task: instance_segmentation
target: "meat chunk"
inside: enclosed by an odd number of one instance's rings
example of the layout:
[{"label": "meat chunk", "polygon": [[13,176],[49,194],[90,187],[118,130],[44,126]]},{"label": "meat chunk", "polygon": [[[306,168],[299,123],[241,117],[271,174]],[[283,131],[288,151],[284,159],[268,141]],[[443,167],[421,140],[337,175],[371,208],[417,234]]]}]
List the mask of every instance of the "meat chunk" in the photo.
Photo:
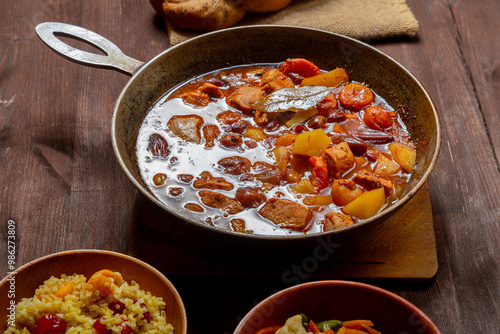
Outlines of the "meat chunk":
[{"label": "meat chunk", "polygon": [[243,141],[241,135],[230,133],[226,133],[228,134],[223,135],[220,140],[220,144],[224,147],[230,149],[236,149],[240,148]]},{"label": "meat chunk", "polygon": [[203,136],[205,140],[205,146],[208,147],[214,147],[215,145],[215,141],[221,133],[219,128],[217,125],[213,124],[209,124],[204,126],[202,130],[203,132]]},{"label": "meat chunk", "polygon": [[241,134],[245,133],[250,127],[252,125],[248,122],[243,120],[240,120],[233,124],[232,124],[230,132]]},{"label": "meat chunk", "polygon": [[203,107],[208,105],[211,101],[210,97],[206,93],[198,92],[188,92],[190,93],[185,93],[181,95],[180,96],[185,103],[190,104],[197,107]]},{"label": "meat chunk", "polygon": [[377,176],[371,172],[363,169],[354,176],[353,181],[360,185],[368,190],[372,190],[384,187],[385,193],[387,197],[393,189],[393,184],[391,181]]},{"label": "meat chunk", "polygon": [[212,191],[206,190],[198,192],[198,194],[203,204],[209,207],[220,209],[230,214],[235,214],[243,211],[243,207],[234,199],[228,197],[222,194]]},{"label": "meat chunk", "polygon": [[241,203],[243,207],[248,208],[255,208],[265,202],[267,198],[259,189],[248,187],[241,187],[236,192],[236,199]]},{"label": "meat chunk", "polygon": [[284,172],[279,169],[278,167],[264,162],[259,161],[254,163],[253,167],[256,173],[255,178],[261,182],[270,184],[277,185],[284,176]]},{"label": "meat chunk", "polygon": [[241,119],[241,115],[239,113],[232,111],[228,110],[218,114],[216,117],[216,118],[220,123],[228,125],[231,125],[235,123]]},{"label": "meat chunk", "polygon": [[235,186],[221,177],[213,177],[208,171],[204,171],[193,183],[193,187],[199,189],[212,189],[227,190],[225,191],[232,190]]},{"label": "meat chunk", "polygon": [[261,79],[260,87],[262,87],[268,94],[280,89],[290,87],[295,87],[295,86],[291,79],[277,69],[273,69],[264,73]]},{"label": "meat chunk", "polygon": [[161,135],[157,133],[152,133],[154,134],[151,134],[148,140],[148,151],[155,157],[167,158],[170,153],[168,142]]},{"label": "meat chunk", "polygon": [[245,158],[237,156],[230,157],[224,158],[218,161],[218,163],[224,170],[223,172],[226,174],[236,175],[240,175],[244,173],[248,173],[251,168],[251,161]]},{"label": "meat chunk", "polygon": [[342,213],[335,212],[331,212],[325,215],[324,226],[323,230],[328,231],[345,227],[354,224],[354,223],[353,219],[349,216]]},{"label": "meat chunk", "polygon": [[333,182],[331,188],[331,194],[333,203],[339,206],[344,206],[348,204],[358,197],[363,193],[363,190],[357,186],[357,185],[354,181],[347,179],[338,179]]},{"label": "meat chunk", "polygon": [[211,83],[207,82],[206,81],[203,85],[198,88],[198,90],[199,92],[207,94],[209,97],[216,98],[220,98],[224,97],[224,95],[221,89],[217,86]]},{"label": "meat chunk", "polygon": [[326,150],[324,157],[325,157],[329,173],[331,175],[335,178],[341,178],[342,174],[346,172],[352,168],[355,163],[353,154],[349,146],[346,142],[342,142]]},{"label": "meat chunk", "polygon": [[175,116],[170,119],[168,123],[169,129],[177,136],[186,141],[193,142],[200,144],[201,138],[200,129],[204,122],[203,117],[196,115],[183,115],[179,116]]},{"label": "meat chunk", "polygon": [[285,199],[271,198],[266,203],[258,212],[263,218],[267,219],[282,228],[288,228],[296,230],[303,230],[307,227],[311,217],[311,213],[308,208],[298,203]]},{"label": "meat chunk", "polygon": [[264,90],[257,87],[249,86],[241,86],[239,88],[226,98],[227,104],[237,109],[249,113],[254,109],[250,106],[256,102],[265,94]]},{"label": "meat chunk", "polygon": [[254,232],[251,230],[247,230],[245,221],[242,219],[233,219],[230,221],[230,225],[233,231],[241,233],[251,234]]},{"label": "meat chunk", "polygon": [[259,111],[261,110],[256,110],[254,114],[254,117],[255,123],[261,126],[268,122],[269,121],[268,114],[267,112]]}]

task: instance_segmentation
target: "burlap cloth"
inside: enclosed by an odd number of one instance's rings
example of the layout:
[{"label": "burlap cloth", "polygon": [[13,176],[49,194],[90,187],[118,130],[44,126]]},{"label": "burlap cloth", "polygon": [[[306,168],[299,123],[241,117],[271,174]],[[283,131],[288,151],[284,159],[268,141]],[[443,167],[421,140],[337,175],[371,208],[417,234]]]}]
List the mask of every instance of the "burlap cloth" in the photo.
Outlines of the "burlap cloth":
[{"label": "burlap cloth", "polygon": [[[405,0],[293,0],[290,5],[275,13],[263,14],[247,13],[237,26],[261,24],[290,25],[316,28],[349,36],[358,39],[377,39],[398,36],[415,36],[418,30],[418,22],[407,5]],[[180,29],[166,22],[171,46],[200,34]]]}]

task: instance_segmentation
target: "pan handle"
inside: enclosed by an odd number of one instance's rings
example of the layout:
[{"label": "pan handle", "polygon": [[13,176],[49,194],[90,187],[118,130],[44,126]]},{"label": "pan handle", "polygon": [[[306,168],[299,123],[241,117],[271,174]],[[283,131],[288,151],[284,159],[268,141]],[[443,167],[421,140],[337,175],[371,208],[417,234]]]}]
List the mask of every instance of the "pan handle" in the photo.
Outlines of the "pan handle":
[{"label": "pan handle", "polygon": [[[37,25],[35,29],[40,39],[52,49],[62,56],[70,60],[78,63],[95,67],[108,68],[116,69],[123,72],[131,75],[145,63],[127,56],[114,44],[105,38],[89,30],[76,26],[68,24],[55,22],[46,22]],[[107,55],[102,55],[84,51],[72,47],[58,39],[55,34],[66,36],[84,41],[97,48],[103,51]]]}]

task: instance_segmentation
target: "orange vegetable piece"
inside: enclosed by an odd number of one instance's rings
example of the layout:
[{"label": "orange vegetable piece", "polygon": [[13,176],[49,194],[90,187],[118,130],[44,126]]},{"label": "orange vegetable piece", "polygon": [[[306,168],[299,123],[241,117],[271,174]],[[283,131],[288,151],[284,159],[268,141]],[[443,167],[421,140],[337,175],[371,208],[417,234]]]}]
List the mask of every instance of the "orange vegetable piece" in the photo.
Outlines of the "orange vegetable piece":
[{"label": "orange vegetable piece", "polygon": [[107,269],[103,269],[93,274],[88,280],[88,284],[92,285],[91,291],[93,292],[99,290],[102,296],[106,296],[110,295],[116,289],[116,285],[120,285],[123,283],[123,279],[121,275],[112,271]]},{"label": "orange vegetable piece", "polygon": [[338,68],[326,73],[322,73],[311,77],[305,78],[301,81],[301,86],[313,85],[329,87],[336,87],[345,82],[349,80],[348,76],[345,70],[340,68]]},{"label": "orange vegetable piece", "polygon": [[297,136],[297,135],[292,133],[289,133],[282,135],[276,139],[275,145],[278,146],[288,146],[293,145]]},{"label": "orange vegetable piece", "polygon": [[303,79],[321,74],[321,70],[313,63],[308,60],[301,58],[292,58],[294,59],[289,59],[284,62],[279,66],[279,70],[284,74],[291,78],[295,84],[300,84]]},{"label": "orange vegetable piece", "polygon": [[259,330],[254,334],[274,334],[277,330],[281,328],[283,326],[269,326],[271,327],[266,327]]},{"label": "orange vegetable piece", "polygon": [[372,321],[368,320],[352,320],[348,321],[344,321],[343,324],[344,327],[354,329],[361,329],[364,327],[362,327],[363,325],[368,326],[372,326],[374,325]]},{"label": "orange vegetable piece", "polygon": [[381,334],[380,332],[369,326],[363,325],[362,324],[363,329],[369,333],[372,334]]},{"label": "orange vegetable piece", "polygon": [[316,105],[317,111],[318,109],[319,114],[323,115],[327,115],[332,112],[333,112],[338,109],[338,104],[334,94],[332,93],[327,96],[320,102]]},{"label": "orange vegetable piece", "polygon": [[320,333],[320,331],[315,323],[311,320],[309,322],[309,327],[312,331],[312,332],[316,334],[316,333]]},{"label": "orange vegetable piece", "polygon": [[58,290],[54,293],[55,296],[59,298],[64,299],[65,296],[70,294],[72,293],[74,288],[74,284],[70,281],[68,281]]},{"label": "orange vegetable piece", "polygon": [[359,110],[368,105],[374,101],[374,95],[370,88],[362,84],[358,83],[352,83],[345,86],[342,90],[339,95],[339,99],[342,105],[345,107],[354,109]]},{"label": "orange vegetable piece", "polygon": [[[348,329],[350,328],[342,327],[345,328],[345,329],[346,330],[341,333],[348,334],[366,334],[366,332],[361,330],[355,329]],[[340,334],[340,331],[339,332]]]},{"label": "orange vegetable piece", "polygon": [[338,330],[337,334],[345,334],[345,333],[347,329],[346,327],[342,327]]},{"label": "orange vegetable piece", "polygon": [[380,106],[371,106],[366,109],[363,118],[364,123],[370,128],[376,130],[380,130],[390,128],[393,124],[393,119],[389,111],[384,108]]},{"label": "orange vegetable piece", "polygon": [[324,334],[334,334],[334,333],[332,329],[328,329],[324,331]]},{"label": "orange vegetable piece", "polygon": [[308,159],[313,168],[311,174],[310,179],[312,184],[316,189],[320,190],[327,187],[329,182],[328,175],[328,170],[327,165],[323,157],[312,156]]}]

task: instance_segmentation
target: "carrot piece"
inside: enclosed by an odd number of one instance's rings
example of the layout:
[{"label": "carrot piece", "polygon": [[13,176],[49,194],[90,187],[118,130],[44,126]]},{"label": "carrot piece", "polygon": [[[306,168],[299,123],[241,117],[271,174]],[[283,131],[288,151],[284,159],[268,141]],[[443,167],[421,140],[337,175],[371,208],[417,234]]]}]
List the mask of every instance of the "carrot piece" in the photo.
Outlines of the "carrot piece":
[{"label": "carrot piece", "polygon": [[292,59],[288,59],[278,67],[280,71],[287,76],[292,79],[295,84],[300,84],[304,78],[310,77],[318,75],[322,73],[320,69],[313,63],[305,59],[301,58],[296,58]]},{"label": "carrot piece", "polygon": [[266,327],[259,330],[254,334],[274,334],[277,330],[281,328],[283,326],[269,326],[271,327]]},{"label": "carrot piece", "polygon": [[122,276],[118,273],[113,272],[107,269],[103,269],[95,273],[88,279],[87,283],[92,285],[91,292],[99,290],[103,296],[107,296],[111,294],[114,290],[116,286],[122,284],[123,280]]},{"label": "carrot piece", "polygon": [[362,84],[358,83],[351,83],[346,85],[339,94],[339,99],[341,103],[344,107],[359,110],[368,105],[374,101],[374,95],[370,88]]},{"label": "carrot piece", "polygon": [[337,333],[338,334],[345,334],[345,331],[348,329],[345,327],[341,327]]},{"label": "carrot piece", "polygon": [[59,289],[54,293],[55,296],[59,298],[64,299],[65,296],[70,294],[72,293],[74,288],[74,284],[70,281],[68,281]]},{"label": "carrot piece", "polygon": [[333,330],[332,329],[328,329],[324,331],[323,334],[334,334]]},{"label": "carrot piece", "polygon": [[313,168],[311,174],[311,182],[316,189],[320,190],[328,186],[328,170],[327,165],[323,157],[310,156],[309,161]]},{"label": "carrot piece", "polygon": [[347,327],[342,327],[345,328],[344,334],[366,334],[366,332],[362,330],[346,328]]},{"label": "carrot piece", "polygon": [[373,322],[369,320],[351,320],[349,321],[344,321],[343,324],[344,327],[354,329],[363,329],[362,325],[369,326],[373,326]]},{"label": "carrot piece", "polygon": [[380,332],[369,326],[363,324],[361,325],[368,333],[373,334],[380,334]]},{"label": "carrot piece", "polygon": [[288,146],[293,145],[297,136],[297,135],[292,133],[289,133],[282,135],[276,139],[275,144],[277,146]]},{"label": "carrot piece", "polygon": [[314,334],[319,333],[320,333],[320,331],[316,325],[312,320],[310,320],[309,325],[310,328]]}]

